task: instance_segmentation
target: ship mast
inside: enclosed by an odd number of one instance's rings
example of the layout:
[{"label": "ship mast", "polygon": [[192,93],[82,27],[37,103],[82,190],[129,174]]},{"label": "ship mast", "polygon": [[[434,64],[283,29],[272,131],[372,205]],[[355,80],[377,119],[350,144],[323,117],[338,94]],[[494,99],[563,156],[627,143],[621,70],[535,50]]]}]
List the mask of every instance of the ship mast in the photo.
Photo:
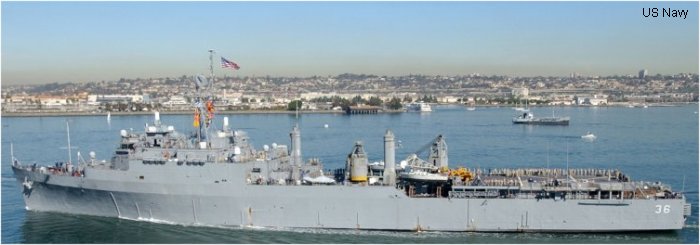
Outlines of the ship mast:
[{"label": "ship mast", "polygon": [[202,118],[201,105],[200,107],[201,101],[201,91],[197,91],[197,97],[195,102],[195,106],[197,114],[196,113],[197,123],[197,143],[201,142],[202,141],[201,137],[202,131],[202,122],[203,124]]},{"label": "ship mast", "polygon": [[213,86],[214,79],[213,62],[213,53],[216,52],[212,49],[208,50],[208,51],[210,54],[210,80],[211,80],[209,85],[210,87]]},{"label": "ship mast", "polygon": [[[208,138],[208,125],[203,125],[204,123],[209,122],[209,118],[205,119],[204,117],[208,115],[205,111],[208,105],[207,103],[211,98],[211,93],[209,90],[212,88],[214,79],[213,62],[213,54],[216,52],[212,49],[209,49],[210,69],[210,77],[208,82],[206,76],[199,75],[195,76],[196,90],[195,106],[196,114],[195,113],[197,132],[197,141],[198,143],[202,142],[202,136]],[[203,136],[203,128],[205,132]],[[205,93],[206,90],[209,93]]]},{"label": "ship mast", "polygon": [[[213,107],[212,94],[211,90],[213,86],[214,77],[213,64],[213,54],[216,52],[212,49],[209,49],[210,69],[210,78],[208,79],[203,75],[196,75],[194,78],[196,93],[194,104],[195,108],[195,120],[194,125],[197,129],[197,142],[201,144],[203,137],[208,140],[209,136],[208,131],[211,120],[213,117]],[[206,125],[202,124],[206,123]]]}]

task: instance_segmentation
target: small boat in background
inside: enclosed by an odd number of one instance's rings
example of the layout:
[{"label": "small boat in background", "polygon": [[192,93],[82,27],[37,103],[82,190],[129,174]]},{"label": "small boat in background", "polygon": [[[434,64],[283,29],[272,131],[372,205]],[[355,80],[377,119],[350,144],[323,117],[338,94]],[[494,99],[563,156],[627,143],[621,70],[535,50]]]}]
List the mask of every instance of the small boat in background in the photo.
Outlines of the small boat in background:
[{"label": "small boat in background", "polygon": [[584,135],[580,137],[585,140],[592,141],[596,139],[597,137],[593,134],[590,132],[588,132]]},{"label": "small boat in background", "polygon": [[558,125],[569,126],[570,117],[548,117],[536,118],[529,110],[520,115],[517,116],[512,119],[513,124],[520,124],[541,125]]},{"label": "small boat in background", "polygon": [[427,112],[431,112],[432,110],[430,104],[420,101],[416,102],[415,102],[408,105],[407,109],[408,111]]}]

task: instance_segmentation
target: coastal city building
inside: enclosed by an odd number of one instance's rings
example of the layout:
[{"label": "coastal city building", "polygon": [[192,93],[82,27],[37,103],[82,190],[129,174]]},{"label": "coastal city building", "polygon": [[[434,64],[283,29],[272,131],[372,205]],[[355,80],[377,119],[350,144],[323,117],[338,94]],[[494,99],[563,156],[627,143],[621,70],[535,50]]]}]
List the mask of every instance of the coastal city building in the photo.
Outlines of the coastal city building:
[{"label": "coastal city building", "polygon": [[575,98],[576,104],[577,105],[599,106],[603,105],[607,105],[608,101],[607,98],[603,98],[598,95],[593,95],[592,97],[588,96],[584,96],[578,97]]},{"label": "coastal city building", "polygon": [[[385,76],[346,74],[323,77],[227,77],[214,79],[212,97],[218,110],[286,110],[288,103],[294,100],[306,101],[301,110],[345,110],[348,105],[373,100],[375,104],[383,106],[395,98],[404,106],[412,102],[421,101],[432,103],[483,105],[503,105],[521,103],[516,100],[527,98],[531,104],[598,106],[626,105],[630,103],[690,102],[698,99],[698,75],[684,73],[672,75],[648,75],[645,69],[638,74],[645,79],[628,76],[530,77],[486,76],[475,74],[460,76],[431,76],[425,75]],[[194,100],[192,77],[183,76],[176,78],[122,79],[115,81],[76,83],[56,83],[41,85],[24,85],[2,86],[2,111],[14,113],[52,111],[143,111],[155,108],[164,111],[184,111]],[[338,98],[348,103],[332,102],[331,98]]]},{"label": "coastal city building", "polygon": [[639,71],[639,76],[638,74],[639,79],[644,79],[648,74],[648,73],[647,69],[643,69]]}]

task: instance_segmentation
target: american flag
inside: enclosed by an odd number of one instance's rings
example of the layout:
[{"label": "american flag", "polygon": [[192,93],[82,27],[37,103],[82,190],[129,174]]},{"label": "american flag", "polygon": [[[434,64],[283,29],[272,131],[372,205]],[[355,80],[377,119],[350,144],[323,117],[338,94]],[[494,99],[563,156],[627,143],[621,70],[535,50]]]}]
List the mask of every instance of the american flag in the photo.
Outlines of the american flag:
[{"label": "american flag", "polygon": [[222,57],[221,58],[221,62],[222,68],[232,68],[236,70],[238,70],[241,68],[237,64]]}]

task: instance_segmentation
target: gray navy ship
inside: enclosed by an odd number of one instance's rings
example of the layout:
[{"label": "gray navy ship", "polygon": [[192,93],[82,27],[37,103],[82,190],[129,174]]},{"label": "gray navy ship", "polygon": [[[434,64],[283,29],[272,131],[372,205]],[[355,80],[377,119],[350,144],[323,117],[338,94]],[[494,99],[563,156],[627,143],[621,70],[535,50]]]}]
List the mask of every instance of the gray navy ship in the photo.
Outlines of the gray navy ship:
[{"label": "gray navy ship", "polygon": [[524,110],[522,114],[517,116],[512,119],[513,124],[520,124],[543,125],[554,125],[569,126],[570,117],[554,117],[556,116],[548,117],[536,117],[528,110]]},{"label": "gray navy ship", "polygon": [[575,169],[519,168],[506,169],[450,168],[446,139],[440,134],[426,145],[425,154],[410,154],[396,164],[395,137],[390,129],[384,136],[384,162],[370,164],[362,142],[356,142],[347,156],[346,167],[325,172],[322,161],[313,158],[303,161],[300,128],[294,125],[290,133],[290,147],[274,144],[255,149],[244,131],[231,129],[225,116],[220,130],[210,130],[213,119],[212,97],[206,95],[207,80],[200,75],[195,79],[199,95],[195,101],[193,126],[197,129],[191,134],[181,133],[160,120],[159,113],[155,112],[154,121],[144,126],[143,131],[121,130],[114,154],[109,160],[97,160],[93,152],[89,158],[46,166],[26,165],[12,155],[12,170],[21,187],[27,210],[101,216],[185,225],[227,227],[270,227],[423,231],[548,232],[601,232],[671,230],[682,229],[691,209],[684,195],[659,182],[635,181],[617,169]]}]

